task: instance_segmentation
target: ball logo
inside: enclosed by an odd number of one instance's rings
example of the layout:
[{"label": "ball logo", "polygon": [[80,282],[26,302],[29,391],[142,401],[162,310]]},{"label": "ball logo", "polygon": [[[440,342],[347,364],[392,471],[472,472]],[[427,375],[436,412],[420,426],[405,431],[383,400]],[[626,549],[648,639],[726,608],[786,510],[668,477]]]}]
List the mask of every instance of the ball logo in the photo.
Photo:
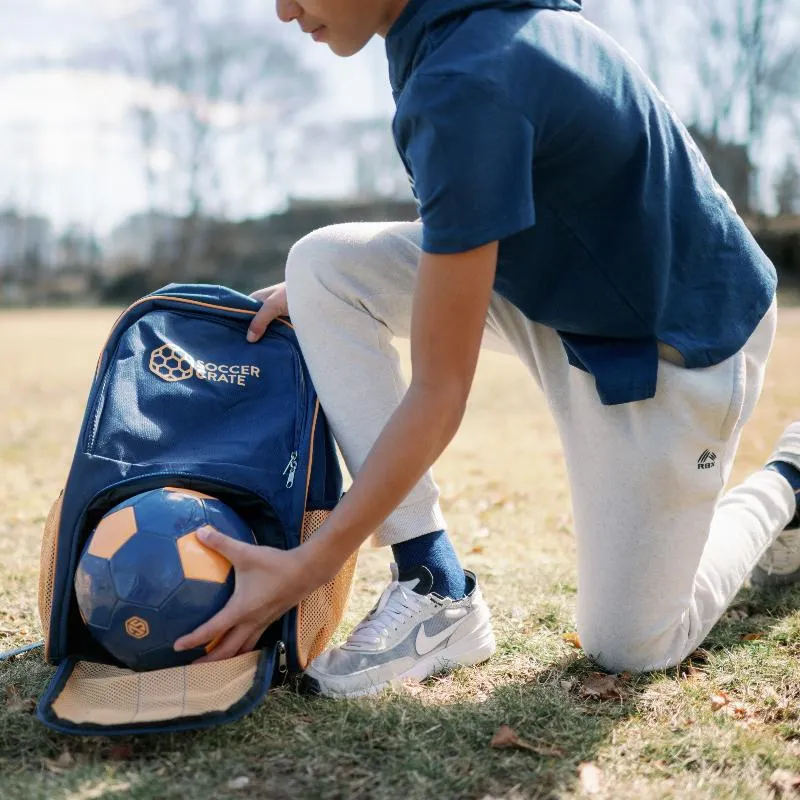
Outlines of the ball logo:
[{"label": "ball logo", "polygon": [[173,345],[165,344],[151,352],[149,370],[167,382],[175,382],[190,379],[194,374],[194,359],[179,348]]},{"label": "ball logo", "polygon": [[178,346],[171,343],[165,343],[150,353],[149,370],[161,379],[170,383],[188,380],[192,378],[217,383],[233,384],[244,387],[248,385],[248,378],[260,378],[260,368],[250,364],[227,364],[197,359]]},{"label": "ball logo", "polygon": [[128,635],[136,639],[142,639],[148,636],[150,631],[147,621],[137,616],[132,616],[125,621],[125,629]]}]

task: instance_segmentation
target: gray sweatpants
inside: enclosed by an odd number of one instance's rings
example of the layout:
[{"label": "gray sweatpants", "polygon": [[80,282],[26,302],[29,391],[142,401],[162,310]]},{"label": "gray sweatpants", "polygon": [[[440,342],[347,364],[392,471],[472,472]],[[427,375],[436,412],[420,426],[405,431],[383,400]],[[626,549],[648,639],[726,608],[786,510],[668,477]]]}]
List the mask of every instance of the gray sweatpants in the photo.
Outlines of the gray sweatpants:
[{"label": "gray sweatpants", "polygon": [[[561,437],[571,488],[578,556],[578,630],[583,649],[607,669],[639,671],[675,665],[699,645],[734,597],[753,567],[794,514],[795,500],[787,483],[777,473],[761,470],[722,497],[742,432],[760,394],[777,321],[774,305],[741,351],[715,367],[689,370],[661,358],[656,396],[652,399],[614,406],[601,405],[591,376],[569,365],[557,332],[529,320],[507,300],[494,294],[487,317],[484,342],[489,348],[513,352],[522,360],[546,396]],[[351,223],[322,229],[300,240],[291,251],[287,266],[288,305],[309,370],[350,472],[355,475],[406,390],[392,338],[409,336],[413,290],[420,253],[420,223]],[[397,543],[446,526],[433,477],[427,474],[376,534],[377,545]]]}]

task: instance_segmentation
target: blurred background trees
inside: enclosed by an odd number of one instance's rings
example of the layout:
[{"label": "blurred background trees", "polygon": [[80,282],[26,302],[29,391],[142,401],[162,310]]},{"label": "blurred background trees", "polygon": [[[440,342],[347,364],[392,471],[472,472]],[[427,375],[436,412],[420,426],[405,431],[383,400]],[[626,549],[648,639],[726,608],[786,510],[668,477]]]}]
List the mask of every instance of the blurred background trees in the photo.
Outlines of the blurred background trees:
[{"label": "blurred background trees", "polygon": [[[297,238],[317,226],[348,219],[414,218],[409,185],[390,136],[392,105],[381,39],[345,62],[275,18],[273,4],[255,0],[45,0],[0,0],[5,42],[0,48],[0,82],[5,100],[0,115],[0,303],[107,300],[125,301],[172,279],[224,282],[247,291],[280,278],[286,251]],[[584,0],[587,18],[611,33],[637,59],[690,129],[715,174],[788,280],[800,274],[800,115],[800,0],[703,0]]]}]

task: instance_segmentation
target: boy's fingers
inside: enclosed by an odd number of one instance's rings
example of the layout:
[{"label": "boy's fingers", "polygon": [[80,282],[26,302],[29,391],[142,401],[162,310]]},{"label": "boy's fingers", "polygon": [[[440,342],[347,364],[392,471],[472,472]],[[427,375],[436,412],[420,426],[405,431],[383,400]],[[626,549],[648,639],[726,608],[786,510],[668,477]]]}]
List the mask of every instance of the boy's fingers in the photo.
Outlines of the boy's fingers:
[{"label": "boy's fingers", "polygon": [[243,542],[237,540],[218,531],[210,525],[205,525],[197,530],[196,535],[198,540],[204,545],[217,552],[223,556],[236,567],[242,561],[245,556],[249,555],[247,551],[250,546]]},{"label": "boy's fingers", "polygon": [[231,627],[234,622],[234,612],[229,610],[228,604],[223,609],[206,622],[187,635],[182,637],[175,641],[173,647],[176,652],[187,650],[206,645],[225,634]]},{"label": "boy's fingers", "polygon": [[243,647],[241,648],[241,652],[249,652],[254,650],[259,640],[265,629],[264,627],[253,632],[248,638],[245,642]]},{"label": "boy's fingers", "polygon": [[194,663],[202,663],[216,661],[232,657],[240,652],[243,652],[242,647],[249,635],[249,629],[243,625],[238,625],[227,632],[223,639],[206,655],[195,661]]},{"label": "boy's fingers", "polygon": [[247,341],[252,342],[258,341],[262,337],[270,322],[279,315],[274,303],[270,299],[266,299],[263,303],[261,307],[253,318],[249,326],[247,334]]}]

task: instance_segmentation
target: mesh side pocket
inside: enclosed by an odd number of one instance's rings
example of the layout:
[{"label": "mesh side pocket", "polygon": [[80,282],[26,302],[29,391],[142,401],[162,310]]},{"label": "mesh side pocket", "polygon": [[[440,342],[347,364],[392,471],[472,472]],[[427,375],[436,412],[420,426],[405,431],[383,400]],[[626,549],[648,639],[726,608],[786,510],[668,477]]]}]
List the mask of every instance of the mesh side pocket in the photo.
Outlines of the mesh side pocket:
[{"label": "mesh side pocket", "polygon": [[49,635],[55,575],[57,546],[63,498],[63,489],[51,507],[46,521],[41,545],[38,601],[39,613],[43,632],[45,639],[45,658],[49,658]]},{"label": "mesh side pocket", "polygon": [[[358,554],[354,553],[333,580],[320,587],[300,603],[297,613],[297,648],[299,664],[303,670],[318,655],[322,653],[339,624],[343,615],[349,596]],[[331,512],[326,510],[318,510],[305,512],[300,542],[305,542],[317,532]]]}]

